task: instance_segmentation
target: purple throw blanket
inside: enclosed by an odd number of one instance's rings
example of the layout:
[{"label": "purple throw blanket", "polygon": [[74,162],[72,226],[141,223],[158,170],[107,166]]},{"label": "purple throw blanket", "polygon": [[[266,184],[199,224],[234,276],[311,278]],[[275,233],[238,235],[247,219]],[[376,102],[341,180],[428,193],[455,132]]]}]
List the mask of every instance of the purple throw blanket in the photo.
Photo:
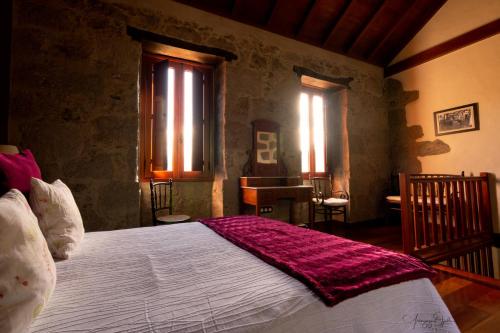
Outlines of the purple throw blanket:
[{"label": "purple throw blanket", "polygon": [[412,257],[367,244],[354,241],[312,230],[296,227],[283,222],[256,216],[234,216],[228,217],[204,219],[199,221],[231,242],[255,255],[261,259],[304,283],[316,293],[328,306],[332,306],[344,300],[377,288],[415,279],[433,277],[434,270],[419,260]]}]

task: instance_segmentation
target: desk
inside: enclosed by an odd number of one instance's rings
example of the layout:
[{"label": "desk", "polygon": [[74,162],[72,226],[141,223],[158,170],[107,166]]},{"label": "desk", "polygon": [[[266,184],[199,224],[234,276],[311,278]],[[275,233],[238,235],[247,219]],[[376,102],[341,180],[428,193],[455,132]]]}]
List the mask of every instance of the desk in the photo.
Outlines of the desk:
[{"label": "desk", "polygon": [[[255,206],[255,214],[260,216],[260,210],[262,206],[276,204],[278,200],[290,200],[289,221],[292,224],[292,206],[293,202],[307,202],[309,207],[308,216],[308,222],[312,224],[312,194],[313,186],[299,185],[300,177],[240,177],[240,192],[241,197],[240,210],[241,214],[245,204]],[[260,184],[267,186],[256,186]],[[277,184],[274,186],[271,184]]]}]

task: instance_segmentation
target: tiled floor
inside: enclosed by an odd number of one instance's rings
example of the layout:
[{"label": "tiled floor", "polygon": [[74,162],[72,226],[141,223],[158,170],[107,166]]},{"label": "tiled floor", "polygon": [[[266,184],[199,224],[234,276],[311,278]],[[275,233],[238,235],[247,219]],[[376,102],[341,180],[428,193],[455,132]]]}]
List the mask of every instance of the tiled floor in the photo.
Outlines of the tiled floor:
[{"label": "tiled floor", "polygon": [[[462,332],[487,333],[500,332],[500,290],[477,283],[443,272],[439,272],[433,282],[449,309],[452,315]],[[398,225],[376,225],[346,226],[341,224],[329,225],[325,225],[320,222],[315,224],[314,228],[323,231],[347,238],[368,243],[397,251],[401,251],[402,247],[401,238],[401,227]]]}]

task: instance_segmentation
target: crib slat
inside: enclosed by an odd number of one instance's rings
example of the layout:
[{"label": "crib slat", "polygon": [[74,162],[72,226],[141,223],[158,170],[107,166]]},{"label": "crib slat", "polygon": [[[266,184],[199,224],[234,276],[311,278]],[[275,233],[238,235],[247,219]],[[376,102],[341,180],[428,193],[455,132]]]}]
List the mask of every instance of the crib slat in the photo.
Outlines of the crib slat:
[{"label": "crib slat", "polygon": [[463,237],[467,235],[467,219],[465,211],[466,211],[465,202],[465,191],[463,181],[458,181],[459,195],[458,193],[459,198],[460,208],[460,221],[461,219],[460,228],[460,236]]},{"label": "crib slat", "polygon": [[479,230],[482,232],[486,231],[485,230],[485,214],[483,213],[483,209],[481,205],[481,204],[483,201],[483,196],[481,186],[481,181],[479,181],[477,182],[478,188],[478,194],[477,192],[478,198],[478,212],[479,218],[478,216],[479,222]]},{"label": "crib slat", "polygon": [[437,244],[439,243],[439,239],[437,227],[436,206],[435,187],[435,183],[431,183],[429,184],[430,196],[430,211],[431,217],[430,215],[431,223],[431,243]]},{"label": "crib slat", "polygon": [[475,270],[473,271],[477,274],[481,274],[480,269],[480,258],[479,251],[477,250],[475,251],[474,252]]},{"label": "crib slat", "polygon": [[488,262],[486,256],[486,250],[485,248],[481,248],[480,250],[481,260],[481,275],[487,276],[488,270],[487,271],[487,266]]},{"label": "crib slat", "polygon": [[413,183],[412,186],[413,191],[412,195],[413,197],[411,201],[412,202],[413,214],[413,222],[414,228],[411,229],[415,231],[415,245],[417,249],[420,249],[422,244],[421,240],[422,234],[422,229],[419,220],[418,216],[419,216],[418,198],[419,198],[418,194],[418,190],[419,184],[417,183]]},{"label": "crib slat", "polygon": [[421,202],[422,212],[422,217],[423,231],[424,243],[426,246],[430,246],[429,227],[428,211],[427,198],[427,184],[426,182],[422,182],[422,198]]},{"label": "crib slat", "polygon": [[489,247],[486,247],[486,252],[488,271],[488,276],[493,277],[494,277],[494,273],[493,264],[491,247],[487,246]]},{"label": "crib slat", "polygon": [[473,252],[470,252],[470,264],[471,272],[477,274],[476,271],[476,264],[475,251],[471,251]]},{"label": "crib slat", "polygon": [[446,217],[447,235],[447,239],[449,240],[454,239],[453,232],[452,233],[453,228],[452,213],[451,211],[452,207],[452,203],[450,191],[450,182],[446,180],[445,184],[446,202]]},{"label": "crib slat", "polygon": [[465,189],[465,204],[466,216],[467,220],[466,229],[467,235],[469,235],[473,234],[473,230],[472,211],[472,205],[471,192],[469,184],[469,182],[464,180],[463,185]]},{"label": "crib slat", "polygon": [[470,181],[469,184],[471,195],[470,193],[471,199],[471,213],[472,228],[474,233],[478,232],[479,230],[479,225],[477,208],[478,206],[477,199],[477,195],[476,182],[474,181]]},{"label": "crib slat", "polygon": [[462,269],[467,272],[469,272],[469,269],[467,253],[466,253],[462,256],[463,258],[463,267]]},{"label": "crib slat", "polygon": [[456,181],[453,181],[452,184],[453,209],[453,215],[455,223],[454,230],[455,237],[453,238],[458,239],[460,236],[461,223],[460,214],[460,206],[458,196],[459,195],[458,190],[458,186]]},{"label": "crib slat", "polygon": [[437,184],[438,196],[438,203],[437,201],[439,216],[439,220],[440,222],[438,226],[440,238],[441,241],[444,242],[447,240],[446,229],[447,220],[445,220],[445,210],[446,208],[444,204],[444,186],[445,182],[438,182]]}]

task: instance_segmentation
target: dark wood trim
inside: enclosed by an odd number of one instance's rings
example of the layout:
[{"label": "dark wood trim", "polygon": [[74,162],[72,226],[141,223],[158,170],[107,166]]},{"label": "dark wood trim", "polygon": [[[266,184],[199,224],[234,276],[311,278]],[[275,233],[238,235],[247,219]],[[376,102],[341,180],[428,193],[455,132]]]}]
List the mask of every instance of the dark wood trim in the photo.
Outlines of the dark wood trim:
[{"label": "dark wood trim", "polygon": [[475,43],[500,33],[500,19],[497,19],[480,27],[458,36],[414,55],[408,58],[389,66],[384,69],[384,76],[387,77],[417,66],[427,62]]},{"label": "dark wood trim", "polygon": [[317,2],[316,0],[310,0],[306,10],[302,19],[298,26],[296,28],[294,34],[295,37],[299,37],[301,34],[304,26],[309,19],[310,17],[310,15],[314,8]]},{"label": "dark wood trim", "polygon": [[154,33],[136,28],[135,27],[127,26],[127,34],[135,40],[140,41],[150,41],[172,46],[184,49],[198,52],[213,55],[224,58],[227,61],[237,60],[237,55],[231,52],[222,49],[200,45],[188,42],[174,38]]},{"label": "dark wood trim", "polygon": [[336,78],[327,76],[306,68],[298,66],[293,66],[293,70],[297,75],[299,77],[303,76],[303,75],[312,77],[321,80],[341,85],[349,89],[351,89],[350,84],[349,86],[350,82],[354,79],[351,77],[338,77]]},{"label": "dark wood trim", "polygon": [[353,1],[349,0],[344,3],[344,4],[340,11],[335,20],[332,21],[332,23],[329,28],[327,36],[323,40],[322,45],[323,47],[327,46],[330,41],[333,37],[339,25],[339,23],[343,18],[345,14],[348,10]]},{"label": "dark wood trim", "polygon": [[0,1],[0,42],[1,48],[0,55],[0,143],[8,144],[8,126],[10,102],[11,76],[11,69],[12,19],[12,0]]}]

